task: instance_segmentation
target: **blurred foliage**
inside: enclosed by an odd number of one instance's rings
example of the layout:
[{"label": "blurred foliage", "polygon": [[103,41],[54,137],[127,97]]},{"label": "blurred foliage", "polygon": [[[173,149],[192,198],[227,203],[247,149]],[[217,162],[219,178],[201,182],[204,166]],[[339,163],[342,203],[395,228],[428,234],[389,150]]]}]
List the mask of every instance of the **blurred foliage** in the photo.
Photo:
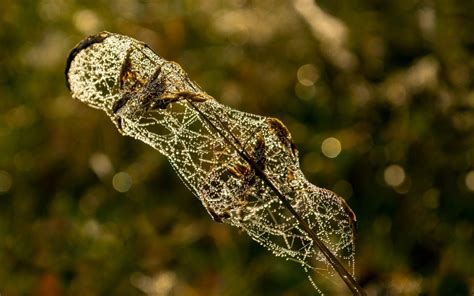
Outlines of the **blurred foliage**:
[{"label": "blurred foliage", "polygon": [[[162,156],[140,142],[120,136],[107,116],[72,99],[65,86],[64,67],[68,51],[85,36],[104,30],[125,34],[147,43],[165,58],[177,61],[206,91],[224,103],[244,111],[281,118],[289,128],[300,151],[303,170],[312,183],[341,193],[357,214],[359,230],[357,238],[357,277],[370,295],[465,295],[474,293],[474,53],[474,2],[457,0],[349,1],[318,1],[323,10],[339,20],[347,32],[347,40],[325,38],[304,14],[310,9],[299,5],[304,1],[186,0],[151,1],[125,0],[68,1],[60,0],[20,1],[1,0],[0,21],[0,295],[143,295],[308,295],[314,292],[298,265],[273,257],[241,232],[213,222],[197,199],[188,192]],[[340,294],[344,287],[328,283],[323,288]]]}]

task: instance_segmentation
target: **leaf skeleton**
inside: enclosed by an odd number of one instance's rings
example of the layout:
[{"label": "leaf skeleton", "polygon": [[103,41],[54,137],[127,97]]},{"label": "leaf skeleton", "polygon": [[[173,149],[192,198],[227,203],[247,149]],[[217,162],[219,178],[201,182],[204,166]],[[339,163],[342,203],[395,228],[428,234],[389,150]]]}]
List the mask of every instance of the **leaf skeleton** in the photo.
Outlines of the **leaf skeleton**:
[{"label": "leaf skeleton", "polygon": [[354,294],[363,295],[362,291],[353,277],[338,260],[337,256],[354,270],[354,250],[355,214],[344,200],[332,192],[311,184],[304,176],[299,166],[298,151],[287,128],[279,119],[244,112],[225,106],[203,91],[195,82],[191,81],[179,64],[167,61],[156,54],[145,44],[129,37],[106,32],[87,37],[71,51],[67,60],[66,69],[67,85],[74,97],[95,108],[104,110],[122,134],[133,137],[146,143],[165,155],[183,182],[200,200],[214,221],[227,223],[246,231],[250,237],[276,255],[298,262],[303,267],[316,290],[321,292],[312,279],[310,272],[318,272],[322,263],[328,273],[337,272]]}]

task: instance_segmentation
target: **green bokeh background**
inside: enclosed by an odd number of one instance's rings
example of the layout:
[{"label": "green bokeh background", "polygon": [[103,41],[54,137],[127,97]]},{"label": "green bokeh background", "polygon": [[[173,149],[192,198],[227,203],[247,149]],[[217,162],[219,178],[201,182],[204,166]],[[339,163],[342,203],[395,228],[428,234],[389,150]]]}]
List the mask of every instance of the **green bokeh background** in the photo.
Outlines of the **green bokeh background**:
[{"label": "green bokeh background", "polygon": [[[356,276],[369,295],[472,295],[474,291],[474,35],[474,2],[457,0],[347,1],[318,1],[320,8],[345,24],[348,41],[342,46],[331,47],[331,41],[318,35],[290,1],[255,0],[159,1],[69,1],[63,0],[17,1],[1,0],[0,17],[0,295],[310,295],[315,293],[299,266],[271,255],[236,229],[213,222],[197,199],[187,191],[163,156],[142,143],[121,136],[104,113],[72,99],[65,86],[64,67],[69,50],[85,36],[104,30],[125,34],[145,42],[167,59],[177,61],[207,92],[225,104],[244,111],[280,118],[288,127],[300,152],[302,168],[310,182],[343,195],[358,216]],[[320,149],[324,139],[335,136],[343,147],[336,158],[327,158]],[[321,280],[321,287],[330,294],[347,293],[341,283]],[[297,74],[301,66],[309,64],[309,82]],[[339,64],[334,60],[347,53],[350,62]]]}]

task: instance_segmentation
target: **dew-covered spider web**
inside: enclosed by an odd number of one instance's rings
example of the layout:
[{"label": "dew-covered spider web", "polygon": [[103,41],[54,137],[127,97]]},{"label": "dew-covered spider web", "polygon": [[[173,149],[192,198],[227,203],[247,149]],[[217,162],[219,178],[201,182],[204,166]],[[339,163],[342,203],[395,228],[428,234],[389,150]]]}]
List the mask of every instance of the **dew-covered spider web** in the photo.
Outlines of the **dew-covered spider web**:
[{"label": "dew-covered spider web", "polygon": [[122,134],[141,140],[165,155],[183,182],[202,203],[214,220],[235,226],[245,231],[253,239],[277,256],[297,262],[311,275],[316,271],[330,277],[335,273],[325,256],[315,247],[313,240],[283,202],[276,191],[285,197],[291,206],[315,233],[331,252],[354,271],[353,213],[343,200],[332,192],[309,183],[300,170],[297,151],[285,126],[277,119],[242,112],[223,105],[202,91],[196,83],[192,82],[178,64],[164,60],[144,44],[126,36],[104,32],[83,40],[71,53],[66,71],[68,84],[73,96],[92,107],[104,110]]}]

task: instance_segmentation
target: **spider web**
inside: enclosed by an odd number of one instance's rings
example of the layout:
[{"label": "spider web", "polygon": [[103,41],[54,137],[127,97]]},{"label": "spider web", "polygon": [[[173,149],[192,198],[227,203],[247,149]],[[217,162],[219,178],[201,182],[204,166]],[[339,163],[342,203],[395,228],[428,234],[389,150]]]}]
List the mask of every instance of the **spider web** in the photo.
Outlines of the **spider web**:
[{"label": "spider web", "polygon": [[[292,143],[290,134],[278,120],[235,110],[221,104],[203,92],[198,85],[191,81],[178,64],[167,61],[157,55],[147,45],[125,36],[103,32],[80,43],[68,61],[67,78],[73,97],[82,101],[92,107],[104,110],[123,134],[145,142],[167,157],[173,167],[184,183],[203,204],[213,219],[242,229],[253,239],[277,256],[298,262],[309,273],[324,270],[327,277],[335,274],[333,269],[294,216],[285,206],[274,190],[255,173],[256,165],[286,198],[295,210],[325,244],[329,250],[354,270],[354,247],[352,213],[341,199],[331,191],[317,187],[306,180],[300,169],[297,152]],[[174,94],[176,99],[162,108],[150,108],[152,104],[158,102],[161,96],[169,96]],[[117,107],[116,102],[122,99],[124,103]],[[155,80],[153,86],[146,83]],[[129,100],[123,100],[125,94]],[[319,290],[311,279],[314,287]]]}]

